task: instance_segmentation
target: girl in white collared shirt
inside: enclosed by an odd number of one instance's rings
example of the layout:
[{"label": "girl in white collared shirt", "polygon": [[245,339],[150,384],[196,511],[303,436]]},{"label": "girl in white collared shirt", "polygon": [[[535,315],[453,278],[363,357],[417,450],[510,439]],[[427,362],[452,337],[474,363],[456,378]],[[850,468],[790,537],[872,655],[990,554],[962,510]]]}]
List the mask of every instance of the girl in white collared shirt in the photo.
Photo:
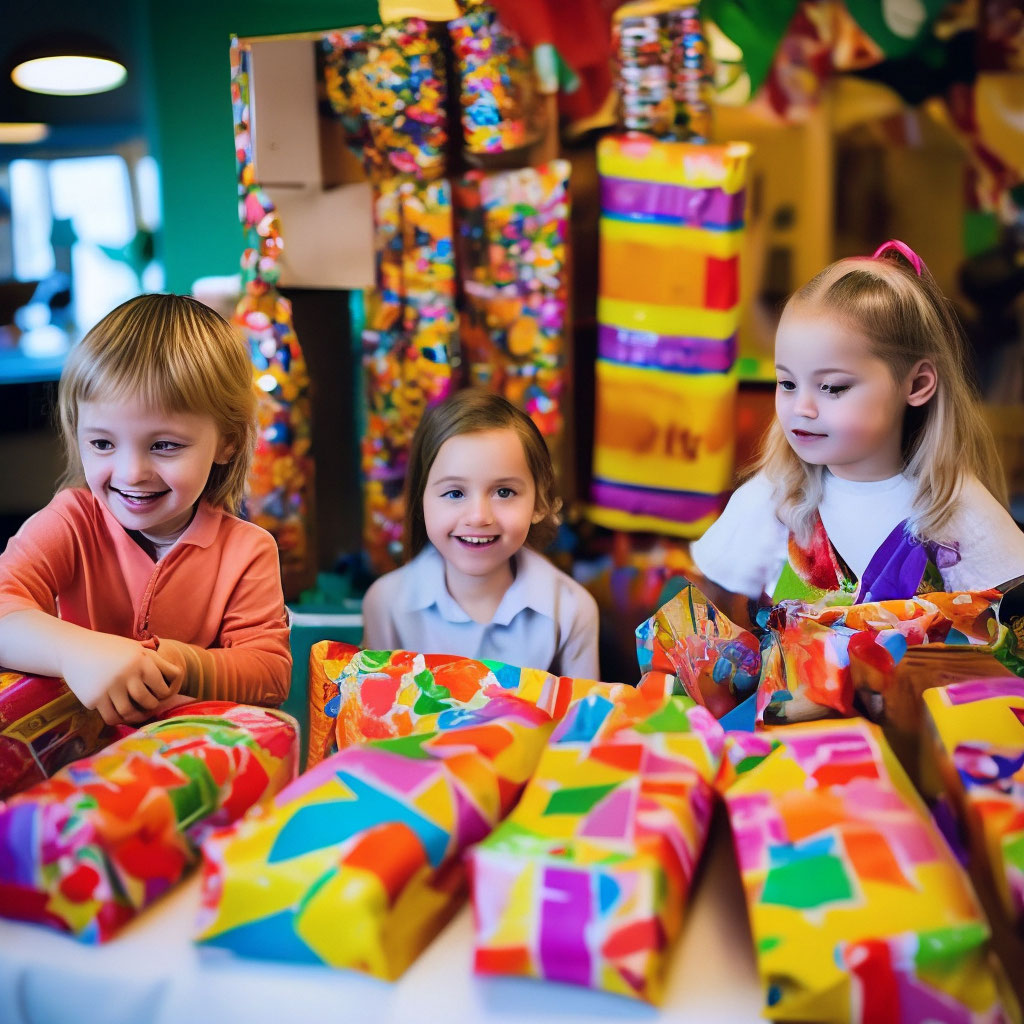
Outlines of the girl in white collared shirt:
[{"label": "girl in white collared shirt", "polygon": [[363,600],[364,648],[383,650],[401,649],[501,661],[583,678],[598,678],[598,609],[591,594],[529,547],[543,547],[553,536],[561,503],[554,493],[554,475],[546,443],[531,419],[501,396],[478,389],[466,389],[426,413],[413,440],[407,479],[406,540],[411,562],[374,582]]}]

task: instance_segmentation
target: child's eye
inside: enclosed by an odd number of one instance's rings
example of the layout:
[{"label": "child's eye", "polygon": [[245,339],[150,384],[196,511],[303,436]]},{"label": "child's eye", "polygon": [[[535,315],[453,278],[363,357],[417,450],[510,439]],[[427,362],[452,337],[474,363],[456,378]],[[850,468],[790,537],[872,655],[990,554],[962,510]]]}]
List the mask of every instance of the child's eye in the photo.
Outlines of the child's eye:
[{"label": "child's eye", "polygon": [[463,492],[457,488],[452,488],[443,493],[441,496],[445,498],[459,499],[463,497]]},{"label": "child's eye", "polygon": [[820,391],[831,396],[837,396],[850,389],[850,384],[834,385],[823,383],[820,386]]},{"label": "child's eye", "polygon": [[516,492],[511,487],[499,487],[496,491],[497,496],[501,498],[509,498],[515,496]]},{"label": "child's eye", "polygon": [[113,445],[109,440],[100,438],[89,441],[91,447],[98,451],[107,451],[112,449]]},{"label": "child's eye", "polygon": [[777,386],[784,391],[791,391],[795,390],[795,384],[792,380],[784,379],[777,381]]},{"label": "child's eye", "polygon": [[180,443],[163,440],[152,443],[152,450],[158,452],[165,452],[174,451],[183,447]]}]

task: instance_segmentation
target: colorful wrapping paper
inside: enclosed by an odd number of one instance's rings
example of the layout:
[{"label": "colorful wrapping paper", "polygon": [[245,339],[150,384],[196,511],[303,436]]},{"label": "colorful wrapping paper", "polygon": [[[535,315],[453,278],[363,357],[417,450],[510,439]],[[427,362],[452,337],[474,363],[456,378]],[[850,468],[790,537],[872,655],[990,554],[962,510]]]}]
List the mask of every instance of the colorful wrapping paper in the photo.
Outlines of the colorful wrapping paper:
[{"label": "colorful wrapping paper", "polygon": [[794,601],[783,601],[773,609],[768,621],[773,641],[765,655],[757,702],[758,719],[786,720],[789,702],[801,698],[845,714],[852,713],[854,693],[885,707],[901,683],[897,667],[909,648],[932,644],[970,645],[982,652],[992,652],[1007,632],[996,617],[999,591],[972,592],[936,592],[909,599],[867,603],[842,607],[829,606],[827,598],[813,606]]},{"label": "colorful wrapping paper", "polygon": [[973,680],[924,691],[933,742],[932,752],[946,793],[950,796],[969,835],[973,866],[987,866],[1008,919],[1024,932],[1024,680],[1015,677]]},{"label": "colorful wrapping paper", "polygon": [[[977,669],[981,663],[999,668],[998,653],[1007,643],[1008,629],[997,620],[999,591],[936,592],[909,599],[840,606],[831,605],[828,597],[814,604],[786,600],[763,612],[764,627],[752,632],[735,624],[690,583],[636,629],[638,659],[642,668],[675,672],[688,694],[720,719],[756,692],[756,721],[779,723],[807,715],[808,705],[816,705],[846,715],[853,713],[856,694],[873,714],[906,731],[917,729],[919,697],[914,681],[899,669],[908,649],[932,645],[935,655],[950,650],[977,653],[963,667]],[[922,662],[918,674],[927,678]]]},{"label": "colorful wrapping paper", "polygon": [[447,921],[465,892],[460,853],[488,833],[508,811],[535,767],[553,724],[547,713],[515,697],[501,697],[480,708],[458,713],[447,728],[413,737],[376,741],[345,749],[308,771],[280,795],[272,808],[210,838],[204,846],[203,903],[198,938],[241,954],[352,968],[390,980],[399,976]]},{"label": "colorful wrapping paper", "polygon": [[602,192],[601,267],[594,462],[590,518],[609,528],[658,531],[679,536],[699,536],[721,511],[732,483],[736,378],[729,372],[734,362],[739,315],[739,253],[743,243],[745,179],[750,147],[744,143],[710,146],[631,135],[602,138],[597,150]]},{"label": "colorful wrapping paper", "polygon": [[637,687],[553,675],[545,671],[449,655],[423,654],[405,651],[366,651],[338,641],[321,641],[311,647],[309,663],[309,702],[310,738],[307,766],[312,767],[329,754],[364,740],[406,736],[449,726],[464,712],[480,709],[493,698],[513,695],[535,705],[557,720],[562,717],[572,702],[592,693],[600,693],[615,701],[622,714],[638,715],[642,709],[652,710],[679,685],[663,672],[648,672]]},{"label": "colorful wrapping paper", "polygon": [[876,726],[857,719],[792,725],[766,733],[729,733],[721,780],[747,899],[765,998],[764,1015],[771,1020],[883,1024],[990,1022],[1003,1020],[988,960],[988,929],[967,880]]},{"label": "colorful wrapping paper", "polygon": [[55,776],[0,804],[0,912],[3,916],[45,924],[94,943],[108,940],[130,919],[178,881],[198,858],[198,847],[208,830],[234,822],[253,806],[277,793],[296,775],[299,729],[292,718],[278,711],[218,702],[203,702],[184,706],[120,739],[101,752],[63,768]]},{"label": "colorful wrapping paper", "polygon": [[566,390],[568,282],[567,254],[570,164],[556,159],[544,165],[490,174],[474,171],[462,177],[456,185],[460,271],[465,301],[460,321],[460,341],[470,384],[485,386],[501,394],[528,413],[548,442],[557,467],[562,460],[564,418],[562,405]]},{"label": "colorful wrapping paper", "polygon": [[713,802],[711,785],[719,766],[725,734],[709,713],[686,697],[671,697],[652,714],[629,720],[615,719],[613,702],[596,693],[575,703],[557,729],[515,811],[470,854],[476,932],[475,965],[478,972],[526,975],[586,986],[657,1002],[663,993],[667,953],[681,926],[684,902],[706,838]]},{"label": "colorful wrapping paper", "polygon": [[92,753],[110,741],[114,735],[104,724],[98,712],[85,709],[63,681],[53,677],[40,677],[0,670],[0,799],[4,799],[34,783],[47,778],[68,762]]}]

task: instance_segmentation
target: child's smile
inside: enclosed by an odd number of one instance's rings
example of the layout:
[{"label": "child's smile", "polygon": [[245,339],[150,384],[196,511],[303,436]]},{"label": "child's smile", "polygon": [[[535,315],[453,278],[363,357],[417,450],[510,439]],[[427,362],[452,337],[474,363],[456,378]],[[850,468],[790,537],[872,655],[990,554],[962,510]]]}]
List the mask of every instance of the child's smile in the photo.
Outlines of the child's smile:
[{"label": "child's smile", "polygon": [[494,429],[453,436],[444,442],[431,466],[423,498],[423,513],[427,536],[445,560],[449,590],[458,589],[460,584],[507,586],[512,580],[511,558],[524,544],[534,518],[536,489],[520,439],[512,429]]},{"label": "child's smile", "polygon": [[224,461],[230,455],[211,416],[191,413],[169,413],[151,408],[136,400],[80,402],[78,416],[78,442],[85,476],[90,489],[125,529],[137,531],[156,545],[165,545],[173,540],[188,526],[214,463]]}]

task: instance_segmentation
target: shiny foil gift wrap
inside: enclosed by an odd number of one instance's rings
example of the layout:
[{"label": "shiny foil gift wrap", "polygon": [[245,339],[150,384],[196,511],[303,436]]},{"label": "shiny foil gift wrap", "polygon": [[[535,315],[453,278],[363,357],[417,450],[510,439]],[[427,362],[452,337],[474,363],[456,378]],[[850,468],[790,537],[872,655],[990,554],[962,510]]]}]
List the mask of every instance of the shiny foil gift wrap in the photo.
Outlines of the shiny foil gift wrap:
[{"label": "shiny foil gift wrap", "polygon": [[969,836],[973,869],[987,867],[1007,917],[1024,933],[1024,680],[1015,677],[970,680],[924,691],[924,698],[933,742],[932,753],[945,793],[950,797]]},{"label": "shiny foil gift wrap", "polygon": [[768,1019],[786,1021],[900,1024],[991,1022],[1003,1020],[989,961],[989,930],[969,882],[878,729],[862,719],[786,725],[763,733],[729,733],[720,784],[724,792],[749,910]]},{"label": "shiny foil gift wrap", "polygon": [[554,723],[549,715],[525,701],[505,696],[473,710],[458,711],[440,731],[348,747],[309,770],[279,796],[272,807],[210,838],[205,845],[200,940],[245,955],[352,968],[389,980],[400,976],[459,906],[466,890],[461,852],[484,837],[507,814],[534,769]]},{"label": "shiny foil gift wrap", "polygon": [[726,617],[692,584],[688,584],[636,629],[638,661],[642,670],[658,670],[672,672],[677,676],[693,700],[709,709],[716,718],[721,718],[754,693],[758,685],[762,661],[758,638]]},{"label": "shiny foil gift wrap", "polygon": [[209,830],[232,823],[252,807],[276,794],[296,776],[299,730],[294,720],[280,711],[219,702],[187,704],[145,725],[96,754],[65,767],[53,777],[0,804],[0,915],[70,931],[84,941],[101,942],[111,938],[125,923],[179,881],[198,860],[198,846]]},{"label": "shiny foil gift wrap", "polygon": [[712,783],[719,766],[725,733],[709,712],[684,696],[670,697],[653,713],[633,719],[615,718],[613,701],[594,694],[574,704],[556,730],[515,811],[471,853],[475,931],[475,967],[479,972],[526,975],[601,989],[657,1003],[663,993],[668,953],[682,925],[684,903],[706,838],[713,805]]}]

